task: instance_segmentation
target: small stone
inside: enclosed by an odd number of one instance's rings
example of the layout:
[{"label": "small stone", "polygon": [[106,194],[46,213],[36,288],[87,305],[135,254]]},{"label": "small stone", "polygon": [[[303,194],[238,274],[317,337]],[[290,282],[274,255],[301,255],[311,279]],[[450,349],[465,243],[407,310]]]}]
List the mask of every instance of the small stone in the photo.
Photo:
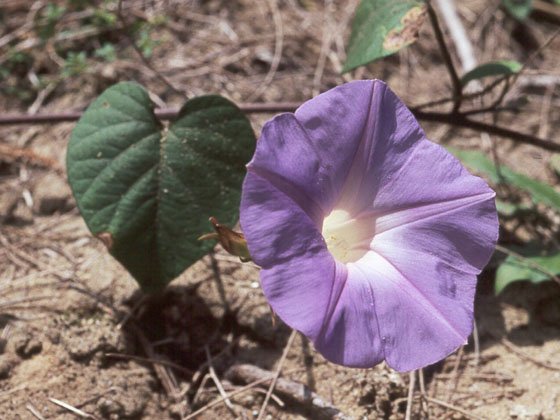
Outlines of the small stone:
[{"label": "small stone", "polygon": [[26,346],[22,349],[21,356],[25,358],[28,358],[40,353],[42,350],[42,342],[35,338],[31,338],[28,342]]},{"label": "small stone", "polygon": [[33,215],[31,210],[26,204],[22,198],[12,203],[12,206],[6,209],[6,214],[3,215],[3,223],[19,226],[29,225],[33,223]]},{"label": "small stone", "polygon": [[114,415],[121,416],[125,413],[122,405],[112,399],[106,398],[102,398],[97,402],[97,407],[99,411],[103,416],[108,417]]},{"label": "small stone", "polygon": [[0,380],[8,378],[13,368],[18,364],[18,359],[13,355],[9,354],[5,354],[0,356]]},{"label": "small stone", "polygon": [[64,179],[56,173],[49,173],[39,179],[33,190],[34,208],[34,213],[45,215],[51,215],[57,212],[62,212],[70,210],[73,206],[70,188]]},{"label": "small stone", "polygon": [[0,195],[0,223],[10,223],[13,218],[13,213],[21,198],[21,194],[20,194],[15,190],[8,190]]},{"label": "small stone", "polygon": [[526,405],[517,404],[512,407],[510,411],[510,417],[515,419],[524,420],[541,420],[543,417],[540,410],[532,407],[524,406]]},{"label": "small stone", "polygon": [[29,333],[25,332],[21,332],[13,337],[10,341],[12,341],[13,348],[16,354],[25,359],[34,356],[42,351],[42,342],[33,336]]},{"label": "small stone", "polygon": [[103,362],[103,354],[109,352],[121,352],[125,351],[125,338],[121,331],[117,329],[111,324],[109,320],[100,320],[100,324],[92,324],[89,319],[82,319],[78,325],[74,325],[61,331],[61,342],[71,358],[76,361],[88,361],[94,358],[95,355],[99,355],[98,362]]}]

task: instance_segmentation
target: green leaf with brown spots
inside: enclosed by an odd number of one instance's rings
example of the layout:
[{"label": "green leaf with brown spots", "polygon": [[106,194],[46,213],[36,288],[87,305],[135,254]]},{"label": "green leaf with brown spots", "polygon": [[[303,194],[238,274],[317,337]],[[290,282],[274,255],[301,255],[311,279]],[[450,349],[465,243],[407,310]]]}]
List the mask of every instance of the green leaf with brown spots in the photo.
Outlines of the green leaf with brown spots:
[{"label": "green leaf with brown spots", "polygon": [[111,87],[92,103],[73,130],[67,153],[67,166],[68,178],[81,213],[92,233],[101,239],[115,258],[126,267],[144,290],[152,292],[160,290],[211,249],[212,243],[197,239],[209,229],[209,217],[213,216],[229,225],[234,225],[238,217],[241,184],[245,174],[245,165],[251,158],[255,145],[255,137],[248,119],[233,103],[220,96],[201,96],[188,101],[168,128],[159,122],[154,113],[154,106],[145,90],[138,84],[126,82]]},{"label": "green leaf with brown spots", "polygon": [[418,32],[426,17],[426,4],[422,1],[415,1],[403,0],[399,1],[381,0],[362,0],[357,8],[352,25],[352,31],[348,47],[348,53],[343,72],[349,71],[378,59],[392,54],[416,41],[418,37]]}]

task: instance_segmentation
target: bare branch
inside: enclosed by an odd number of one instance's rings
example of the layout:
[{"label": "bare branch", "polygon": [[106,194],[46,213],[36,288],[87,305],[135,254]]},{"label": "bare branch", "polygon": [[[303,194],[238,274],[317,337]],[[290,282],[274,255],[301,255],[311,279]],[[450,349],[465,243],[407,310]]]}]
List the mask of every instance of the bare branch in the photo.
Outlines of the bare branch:
[{"label": "bare branch", "polygon": [[438,19],[437,15],[430,2],[431,1],[427,1],[427,10],[438,44],[453,85],[453,95],[454,103],[452,112],[455,113],[459,110],[462,100],[462,85],[455,68],[448,48],[443,35]]}]

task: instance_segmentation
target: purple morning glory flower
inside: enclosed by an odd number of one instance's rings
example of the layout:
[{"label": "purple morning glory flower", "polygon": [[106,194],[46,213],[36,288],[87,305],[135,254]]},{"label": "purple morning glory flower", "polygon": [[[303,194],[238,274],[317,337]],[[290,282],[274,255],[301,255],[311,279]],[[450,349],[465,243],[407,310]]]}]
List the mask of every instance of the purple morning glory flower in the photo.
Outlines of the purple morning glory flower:
[{"label": "purple morning glory flower", "polygon": [[493,192],[483,180],[470,174],[456,159],[440,146],[429,141],[409,110],[382,81],[354,81],[335,88],[305,103],[293,114],[282,114],[269,121],[264,127],[244,182],[241,205],[241,224],[253,259],[261,268],[262,288],[272,308],[285,323],[309,337],[319,352],[332,362],[352,367],[370,367],[384,360],[398,371],[412,370],[438,361],[466,342],[473,326],[473,304],[477,275],[489,260],[497,240],[498,224]]}]

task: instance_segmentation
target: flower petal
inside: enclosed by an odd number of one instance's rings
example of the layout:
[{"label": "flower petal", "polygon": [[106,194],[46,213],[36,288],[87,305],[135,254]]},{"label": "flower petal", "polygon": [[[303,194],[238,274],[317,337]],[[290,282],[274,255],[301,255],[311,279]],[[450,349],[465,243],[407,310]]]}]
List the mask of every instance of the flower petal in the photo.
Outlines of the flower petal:
[{"label": "flower petal", "polygon": [[490,198],[494,196],[494,192],[490,189],[484,180],[469,173],[456,158],[440,146],[423,138],[406,151],[395,156],[390,146],[385,148],[383,156],[380,152],[375,158],[372,177],[383,175],[384,180],[378,187],[367,206],[377,214],[387,214],[410,210],[409,214],[414,214],[415,210],[420,207],[440,203],[442,212],[447,202],[453,207],[455,201],[471,197],[480,197],[486,194]]},{"label": "flower petal", "polygon": [[[353,214],[359,213],[369,207],[379,193],[387,191],[387,186],[409,162],[412,155],[420,140],[424,139],[425,135],[413,115],[394,93],[382,81],[373,81],[371,104],[366,111],[368,115],[357,150],[337,203],[334,207],[346,210]],[[414,177],[407,179],[410,189],[417,188],[416,179]],[[395,191],[395,195],[401,197],[405,191]],[[429,160],[430,166],[435,161]]]},{"label": "flower petal", "polygon": [[261,266],[261,282],[265,295],[273,309],[285,323],[312,338],[319,335],[328,311],[332,296],[338,295],[346,277],[344,272],[337,273],[337,265],[327,249],[321,234],[307,214],[287,195],[265,179],[254,173],[249,172],[244,183],[241,207],[241,226],[248,240],[249,250],[254,261]]},{"label": "flower petal", "polygon": [[[335,88],[305,103],[293,114],[282,114],[269,121],[263,128],[253,160],[248,165],[248,170],[260,174],[294,198],[314,220],[321,221],[323,217],[331,211],[349,171],[368,123],[369,112],[373,97],[374,87],[383,83],[378,81],[356,81]],[[300,195],[305,195],[306,200],[299,200]]]},{"label": "flower petal", "polygon": [[[372,286],[378,303],[376,310],[384,345],[385,357],[389,365],[398,370],[409,370],[440,360],[465,343],[472,330],[473,307],[477,276],[488,261],[493,251],[498,235],[498,224],[493,192],[483,188],[479,194],[435,204],[420,206],[377,219],[376,235],[370,246],[373,252],[356,263],[373,277],[381,270],[385,271],[381,281],[374,281]],[[463,177],[475,178],[465,173]]]},{"label": "flower petal", "polygon": [[314,340],[314,344],[317,350],[330,361],[346,366],[366,368],[371,367],[381,362],[385,357],[375,308],[377,296],[374,295],[370,274],[367,275],[355,265],[349,264],[347,268],[347,279],[337,298],[333,299],[329,313],[319,337]]},{"label": "flower petal", "polygon": [[498,236],[498,222],[493,191],[486,189],[477,194],[438,203],[420,205],[409,209],[393,212],[378,218],[375,222],[375,236],[370,249],[377,250],[387,245],[401,247],[405,244],[406,248],[421,252],[428,258],[436,257],[441,261],[467,273],[478,274],[487,263],[494,249]]},{"label": "flower petal", "polygon": [[[375,300],[375,311],[385,359],[390,366],[399,371],[407,371],[431,364],[445,357],[464,344],[472,329],[473,314],[472,309],[476,283],[474,274],[465,273],[443,264],[436,258],[428,259],[424,256],[406,249],[400,249],[393,252],[386,251],[389,256],[372,251],[355,264],[364,274],[372,289]],[[446,284],[453,286],[445,289]]]}]

